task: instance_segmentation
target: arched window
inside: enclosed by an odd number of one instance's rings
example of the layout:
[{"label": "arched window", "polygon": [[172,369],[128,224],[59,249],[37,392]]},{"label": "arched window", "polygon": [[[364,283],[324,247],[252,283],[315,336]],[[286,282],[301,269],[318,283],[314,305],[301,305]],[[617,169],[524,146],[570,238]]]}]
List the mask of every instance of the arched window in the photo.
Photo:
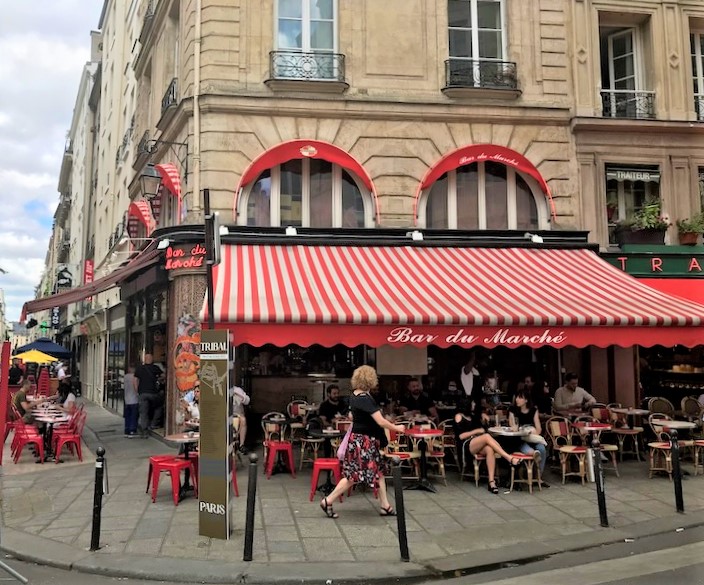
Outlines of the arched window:
[{"label": "arched window", "polygon": [[536,181],[513,168],[494,161],[471,163],[447,172],[439,177],[421,197],[418,212],[418,226],[433,229],[501,230],[508,229],[528,230],[549,229],[548,220],[549,216],[545,198]]},{"label": "arched window", "polygon": [[304,158],[291,160],[263,171],[243,192],[238,211],[238,223],[242,225],[259,226],[339,227],[346,228],[373,227],[373,208],[371,195],[362,182],[352,173],[343,167],[318,158]]}]

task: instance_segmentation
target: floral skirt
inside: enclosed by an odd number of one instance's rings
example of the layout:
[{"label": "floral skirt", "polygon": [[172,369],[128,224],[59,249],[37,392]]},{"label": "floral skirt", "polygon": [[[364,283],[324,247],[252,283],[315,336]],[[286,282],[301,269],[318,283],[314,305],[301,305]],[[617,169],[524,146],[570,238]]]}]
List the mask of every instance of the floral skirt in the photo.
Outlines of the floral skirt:
[{"label": "floral skirt", "polygon": [[388,462],[381,452],[379,440],[364,434],[351,433],[342,466],[342,474],[349,480],[355,483],[364,483],[374,488],[388,471]]}]

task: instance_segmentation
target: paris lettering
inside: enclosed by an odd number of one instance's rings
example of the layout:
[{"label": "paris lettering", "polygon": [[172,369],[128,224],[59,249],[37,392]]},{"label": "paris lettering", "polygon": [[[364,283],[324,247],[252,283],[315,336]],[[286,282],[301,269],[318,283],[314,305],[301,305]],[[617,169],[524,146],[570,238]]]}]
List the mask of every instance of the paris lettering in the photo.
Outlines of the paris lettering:
[{"label": "paris lettering", "polygon": [[420,332],[410,327],[400,327],[392,330],[387,337],[387,342],[393,344],[433,344],[440,340],[445,344],[461,345],[490,344],[509,346],[532,345],[539,344],[560,345],[566,342],[567,337],[564,330],[554,331],[548,328],[539,333],[527,335],[513,332],[510,328],[501,328],[496,330],[490,335],[476,335],[461,328],[452,333],[445,336]]}]

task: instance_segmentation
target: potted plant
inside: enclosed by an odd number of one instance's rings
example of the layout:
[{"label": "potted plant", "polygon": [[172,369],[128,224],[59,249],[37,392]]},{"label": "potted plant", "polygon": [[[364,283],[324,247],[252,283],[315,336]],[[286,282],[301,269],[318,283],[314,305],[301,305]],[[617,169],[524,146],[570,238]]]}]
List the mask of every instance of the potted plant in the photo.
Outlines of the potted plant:
[{"label": "potted plant", "polygon": [[619,245],[628,244],[663,244],[665,232],[671,223],[666,215],[662,214],[661,207],[661,203],[659,199],[648,199],[634,214],[631,218],[618,223],[616,229],[616,237]]},{"label": "potted plant", "polygon": [[700,234],[704,233],[704,211],[690,218],[686,218],[678,221],[676,223],[678,231],[679,241],[680,245],[696,245]]}]

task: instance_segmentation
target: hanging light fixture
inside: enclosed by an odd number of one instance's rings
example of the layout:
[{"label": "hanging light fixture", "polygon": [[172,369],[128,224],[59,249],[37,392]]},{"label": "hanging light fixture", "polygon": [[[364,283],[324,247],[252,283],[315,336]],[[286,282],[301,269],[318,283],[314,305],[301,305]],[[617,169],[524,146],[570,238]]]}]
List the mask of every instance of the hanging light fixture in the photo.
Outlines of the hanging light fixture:
[{"label": "hanging light fixture", "polygon": [[145,199],[150,200],[154,198],[158,193],[161,182],[161,176],[152,163],[146,165],[140,177],[141,194]]}]

